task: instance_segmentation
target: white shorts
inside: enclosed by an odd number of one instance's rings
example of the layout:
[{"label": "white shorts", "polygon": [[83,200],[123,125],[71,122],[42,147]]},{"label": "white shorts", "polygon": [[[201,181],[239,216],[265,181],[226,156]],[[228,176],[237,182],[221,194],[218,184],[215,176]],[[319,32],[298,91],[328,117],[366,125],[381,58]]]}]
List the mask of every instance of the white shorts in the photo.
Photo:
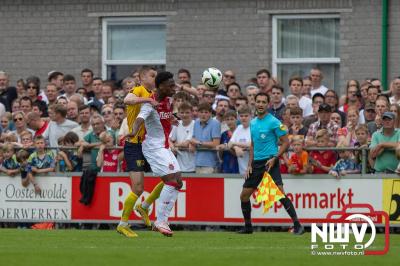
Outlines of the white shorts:
[{"label": "white shorts", "polygon": [[162,148],[161,149],[149,150],[143,149],[143,153],[152,170],[153,175],[161,177],[169,174],[176,173],[181,171],[177,160],[175,156],[170,149]]}]

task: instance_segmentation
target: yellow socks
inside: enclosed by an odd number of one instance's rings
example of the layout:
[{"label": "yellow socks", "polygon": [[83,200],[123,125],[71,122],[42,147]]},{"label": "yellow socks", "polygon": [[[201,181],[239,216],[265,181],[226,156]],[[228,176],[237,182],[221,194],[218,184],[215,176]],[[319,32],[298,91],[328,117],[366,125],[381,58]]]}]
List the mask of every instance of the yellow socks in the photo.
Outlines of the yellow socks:
[{"label": "yellow socks", "polygon": [[147,198],[142,204],[142,207],[146,209],[157,199],[158,199],[162,190],[164,186],[164,182],[161,181],[155,186],[151,193]]},{"label": "yellow socks", "polygon": [[133,208],[138,198],[138,197],[135,193],[131,192],[130,193],[124,203],[123,211],[121,219],[122,222],[127,222],[133,210]]}]

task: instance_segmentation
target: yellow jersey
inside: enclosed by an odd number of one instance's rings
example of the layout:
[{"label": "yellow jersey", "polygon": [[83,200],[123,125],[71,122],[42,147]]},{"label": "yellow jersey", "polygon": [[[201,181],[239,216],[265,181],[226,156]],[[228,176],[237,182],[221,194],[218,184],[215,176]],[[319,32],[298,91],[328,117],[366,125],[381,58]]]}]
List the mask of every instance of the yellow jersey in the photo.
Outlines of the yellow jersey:
[{"label": "yellow jersey", "polygon": [[[142,104],[136,104],[132,105],[126,105],[127,124],[128,124],[129,133],[131,133],[134,122],[136,119],[138,114],[139,114],[141,107]],[[135,96],[143,98],[149,98],[152,94],[152,92],[147,90],[144,86],[137,86],[132,89],[129,93],[133,93]],[[144,140],[145,134],[145,128],[143,123],[135,136],[127,138],[126,141],[127,141],[131,143],[140,143]]]}]

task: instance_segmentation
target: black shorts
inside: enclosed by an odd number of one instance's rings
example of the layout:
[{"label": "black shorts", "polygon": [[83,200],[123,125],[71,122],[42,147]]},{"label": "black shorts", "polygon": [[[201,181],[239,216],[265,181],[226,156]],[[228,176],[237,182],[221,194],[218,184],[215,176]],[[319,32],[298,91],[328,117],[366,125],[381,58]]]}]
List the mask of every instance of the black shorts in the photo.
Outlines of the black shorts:
[{"label": "black shorts", "polygon": [[[264,159],[266,160],[254,161],[253,160],[252,167],[252,172],[249,178],[245,180],[244,184],[243,185],[244,188],[257,188],[262,179],[264,174],[266,170],[265,166],[266,162],[270,159]],[[283,185],[282,179],[280,171],[279,162],[277,159],[276,162],[269,172],[276,185]]]},{"label": "black shorts", "polygon": [[126,172],[150,172],[150,167],[145,158],[142,151],[142,147],[141,143],[131,143],[127,141],[126,140],[124,147],[124,158],[127,164]]}]

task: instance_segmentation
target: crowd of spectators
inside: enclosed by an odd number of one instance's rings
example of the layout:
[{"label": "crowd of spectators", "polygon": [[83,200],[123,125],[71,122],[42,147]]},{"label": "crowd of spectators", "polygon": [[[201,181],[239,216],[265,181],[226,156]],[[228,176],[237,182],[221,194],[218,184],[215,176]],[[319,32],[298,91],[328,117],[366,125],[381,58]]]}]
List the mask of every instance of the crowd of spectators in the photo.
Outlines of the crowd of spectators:
[{"label": "crowd of spectators", "polygon": [[[268,70],[262,68],[242,87],[236,81],[236,73],[231,70],[224,71],[222,83],[218,89],[211,89],[202,84],[193,84],[190,71],[183,69],[178,70],[176,92],[173,98],[174,114],[180,120],[178,125],[173,127],[170,137],[170,147],[176,155],[183,172],[209,173],[245,173],[249,156],[250,140],[249,122],[256,114],[256,96],[260,91],[270,95],[269,113],[279,119],[288,131],[291,145],[290,150],[280,158],[281,172],[294,174],[317,173],[329,173],[336,177],[361,172],[362,150],[337,152],[327,149],[306,151],[310,148],[344,147],[367,148],[368,156],[366,168],[368,172],[379,172],[392,173],[399,172],[397,152],[400,139],[400,77],[393,79],[386,91],[378,79],[371,78],[361,81],[351,80],[346,83],[345,94],[339,96],[336,91],[323,86],[323,73],[314,67],[306,77],[293,77],[288,81],[279,81],[273,78]],[[80,78],[54,71],[50,72],[45,84],[36,76],[18,80],[15,85],[10,83],[7,72],[0,71],[0,126],[1,132],[0,171],[11,176],[21,174],[25,186],[31,183],[39,190],[34,175],[57,171],[81,171],[88,167],[97,171],[114,172],[125,170],[123,153],[120,147],[124,145],[124,139],[130,133],[127,126],[124,99],[133,87],[140,85],[141,78],[137,70],[121,81],[103,80],[95,76],[90,69],[82,69]]]}]

